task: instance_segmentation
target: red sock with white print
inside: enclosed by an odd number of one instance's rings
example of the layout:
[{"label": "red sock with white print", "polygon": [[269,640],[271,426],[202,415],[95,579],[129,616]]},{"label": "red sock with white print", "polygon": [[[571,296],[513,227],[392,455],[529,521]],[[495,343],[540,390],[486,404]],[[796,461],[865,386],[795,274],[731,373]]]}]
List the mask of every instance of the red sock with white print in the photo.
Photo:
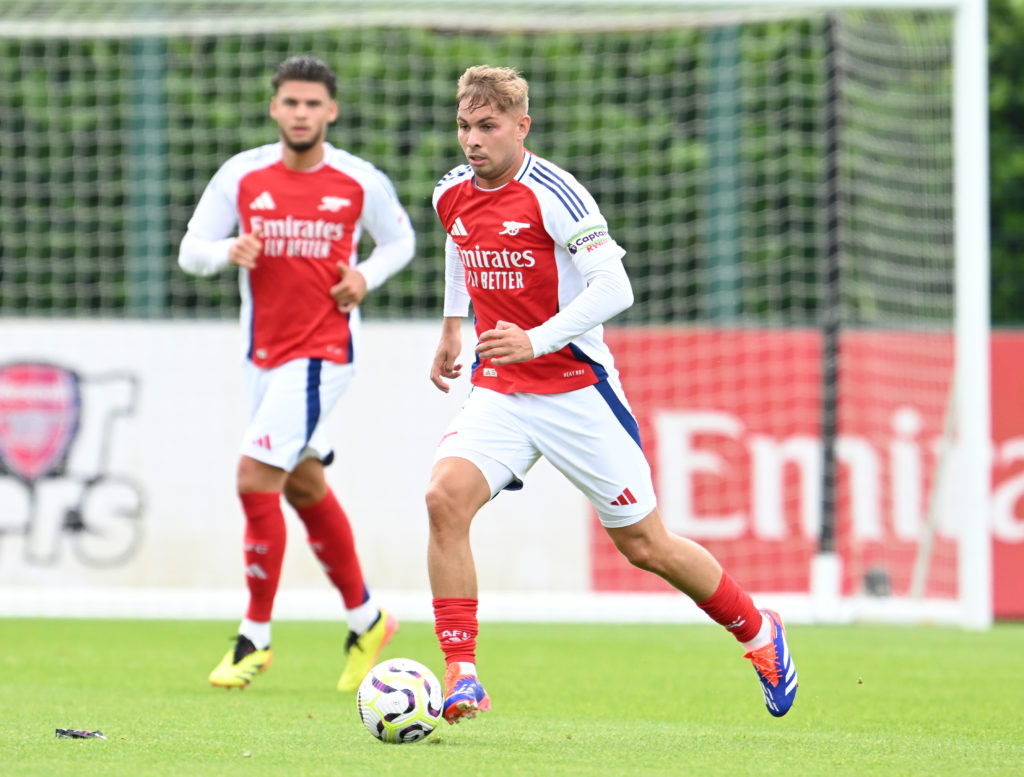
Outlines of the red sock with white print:
[{"label": "red sock with white print", "polygon": [[269,622],[280,578],[286,543],[286,525],[280,502],[280,494],[275,492],[255,492],[239,494],[246,520],[244,541],[245,573],[250,596],[246,618],[259,622]]},{"label": "red sock with white print", "polygon": [[478,598],[438,597],[433,599],[433,606],[435,617],[435,629],[441,649],[445,656],[446,664],[457,662],[475,663],[476,638],[478,633],[477,606]]},{"label": "red sock with white print", "polygon": [[757,637],[762,625],[763,616],[755,606],[749,594],[736,583],[727,572],[723,571],[721,581],[710,598],[696,604],[715,621],[730,631],[739,642],[746,643]]}]

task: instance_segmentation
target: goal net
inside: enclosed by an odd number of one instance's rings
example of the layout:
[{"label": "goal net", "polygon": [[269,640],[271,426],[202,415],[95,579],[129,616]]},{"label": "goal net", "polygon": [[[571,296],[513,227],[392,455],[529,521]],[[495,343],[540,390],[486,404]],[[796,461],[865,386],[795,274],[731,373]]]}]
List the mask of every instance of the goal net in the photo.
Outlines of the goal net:
[{"label": "goal net", "polygon": [[[268,141],[269,73],[291,53],[313,52],[336,68],[341,108],[331,139],[386,169],[416,225],[419,258],[366,303],[368,319],[437,319],[441,307],[443,234],[435,226],[429,195],[439,176],[458,163],[452,104],[455,81],[468,64],[509,64],[531,82],[531,149],[574,172],[596,197],[627,257],[637,303],[607,329],[655,474],[662,512],[669,527],[708,546],[748,590],[785,597],[815,618],[887,617],[984,625],[990,620],[988,549],[987,234],[984,105],[984,7],[977,2],[725,2],[708,6],[679,2],[522,2],[501,8],[466,2],[223,2],[192,0],[28,3],[10,0],[0,10],[0,317],[235,318],[238,284],[230,273],[199,281],[177,271],[177,245],[201,188],[228,155]],[[590,586],[594,592],[658,594],[665,585],[623,563],[595,521],[590,550]]]}]

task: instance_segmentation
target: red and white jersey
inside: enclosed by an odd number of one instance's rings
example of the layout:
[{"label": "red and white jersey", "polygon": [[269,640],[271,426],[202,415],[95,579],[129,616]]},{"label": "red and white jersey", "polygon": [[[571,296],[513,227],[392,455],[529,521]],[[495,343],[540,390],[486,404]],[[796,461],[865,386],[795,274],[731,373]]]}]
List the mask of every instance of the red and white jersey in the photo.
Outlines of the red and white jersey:
[{"label": "red and white jersey", "polygon": [[[610,269],[620,274],[630,299],[611,312],[618,312],[633,300],[620,262],[625,252],[609,235],[607,224],[592,196],[570,173],[527,151],[522,166],[512,181],[495,190],[477,188],[470,165],[454,168],[436,185],[433,204],[448,235],[446,250],[446,316],[466,315],[471,299],[477,336],[494,327],[500,319],[530,331],[549,321],[581,294],[595,275]],[[604,341],[602,323],[607,316],[601,316],[565,344],[525,362],[497,367],[487,359],[473,364],[472,384],[508,394],[520,392],[546,394],[566,392],[595,384],[609,377],[617,381],[612,356]]]},{"label": "red and white jersey", "polygon": [[[188,225],[188,237],[205,241],[218,241],[239,234],[261,231],[263,248],[253,270],[240,269],[241,319],[247,358],[261,368],[273,368],[295,358],[318,358],[344,364],[353,361],[353,332],[359,313],[342,314],[328,291],[340,278],[338,263],[357,266],[357,246],[365,228],[379,248],[386,245],[401,245],[400,254],[379,277],[366,276],[370,289],[412,257],[414,235],[409,219],[387,177],[369,162],[326,143],[323,163],[311,170],[295,172],[282,163],[282,146],[280,142],[241,152],[222,165],[207,186]],[[197,269],[201,274],[226,264],[227,246],[222,244],[222,253],[211,266]]]}]

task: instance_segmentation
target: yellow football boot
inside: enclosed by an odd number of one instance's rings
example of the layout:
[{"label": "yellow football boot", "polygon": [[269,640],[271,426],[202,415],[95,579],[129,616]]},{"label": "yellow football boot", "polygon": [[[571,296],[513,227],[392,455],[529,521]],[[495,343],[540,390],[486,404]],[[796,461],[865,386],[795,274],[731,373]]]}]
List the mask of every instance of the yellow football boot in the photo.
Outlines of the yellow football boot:
[{"label": "yellow football boot", "polygon": [[337,685],[339,691],[356,691],[365,676],[376,664],[382,650],[398,629],[398,621],[392,614],[381,608],[379,618],[367,631],[359,636],[350,630],[345,647],[347,658],[346,665]]},{"label": "yellow football boot", "polygon": [[243,688],[247,686],[255,675],[261,673],[270,665],[272,658],[272,653],[269,648],[261,650],[255,648],[254,644],[246,637],[238,634],[236,645],[226,653],[220,662],[212,671],[209,676],[209,682],[214,686],[228,688],[238,687]]}]

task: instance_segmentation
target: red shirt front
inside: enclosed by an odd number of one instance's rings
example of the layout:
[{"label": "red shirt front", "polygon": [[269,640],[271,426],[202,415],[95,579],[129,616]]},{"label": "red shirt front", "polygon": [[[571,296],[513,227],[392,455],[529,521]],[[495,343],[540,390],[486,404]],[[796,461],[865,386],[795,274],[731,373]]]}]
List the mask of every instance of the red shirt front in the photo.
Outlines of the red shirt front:
[{"label": "red shirt front", "polygon": [[324,162],[312,171],[294,171],[282,164],[280,143],[243,152],[225,163],[210,182],[189,224],[189,231],[209,240],[223,239],[238,225],[242,233],[261,232],[263,247],[253,270],[241,270],[242,324],[247,337],[246,356],[258,366],[269,369],[296,358],[319,358],[345,364],[353,360],[350,315],[341,313],[328,290],[340,280],[339,263],[356,267],[358,243],[365,227],[378,244],[411,234],[411,226],[386,177],[369,163],[326,144]]}]

